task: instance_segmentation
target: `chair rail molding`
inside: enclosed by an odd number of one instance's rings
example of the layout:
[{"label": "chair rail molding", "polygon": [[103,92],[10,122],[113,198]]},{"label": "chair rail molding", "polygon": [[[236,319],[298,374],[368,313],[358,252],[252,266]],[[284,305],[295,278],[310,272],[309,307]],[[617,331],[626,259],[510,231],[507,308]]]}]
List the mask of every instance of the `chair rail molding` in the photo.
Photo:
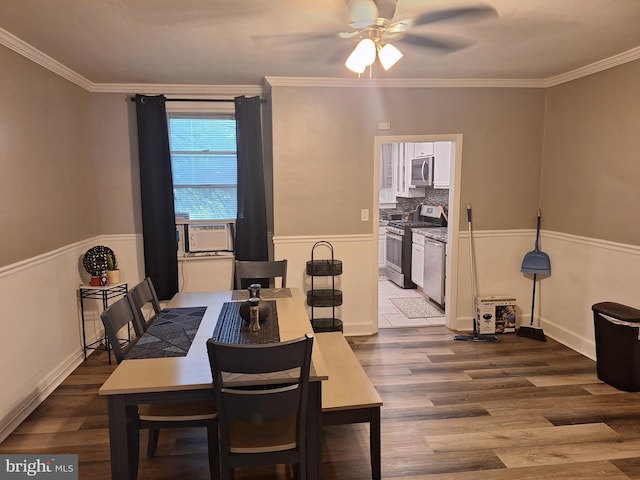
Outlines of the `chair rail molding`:
[{"label": "chair rail molding", "polygon": [[[0,301],[3,306],[2,327],[5,338],[10,339],[3,348],[0,360],[0,377],[6,380],[6,386],[0,394],[0,443],[83,361],[79,287],[82,282],[82,257],[89,248],[98,244],[107,245],[117,252],[125,281],[132,283],[141,280],[144,270],[142,254],[142,234],[124,235],[101,235],[85,239],[33,257],[0,268]],[[101,338],[102,328],[99,316],[102,306],[98,300],[85,301],[85,325],[89,338]],[[15,358],[22,358],[28,352],[29,362],[16,362]]]}]

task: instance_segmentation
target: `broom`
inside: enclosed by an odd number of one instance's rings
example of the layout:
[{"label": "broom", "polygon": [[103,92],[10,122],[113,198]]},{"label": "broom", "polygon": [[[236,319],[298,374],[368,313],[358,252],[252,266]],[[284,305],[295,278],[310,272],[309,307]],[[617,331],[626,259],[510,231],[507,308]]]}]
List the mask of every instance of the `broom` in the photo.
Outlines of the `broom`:
[{"label": "broom", "polygon": [[539,249],[539,241],[541,222],[541,211],[538,209],[537,218],[537,224],[535,245],[534,250],[527,253],[523,259],[521,270],[524,273],[533,273],[533,289],[532,296],[531,317],[529,326],[522,326],[517,330],[517,335],[544,342],[546,339],[544,332],[541,328],[537,328],[533,326],[537,276],[539,274],[549,275],[551,272],[550,257]]},{"label": "broom", "polygon": [[468,335],[458,334],[454,335],[453,339],[459,341],[484,342],[497,343],[501,341],[496,336],[486,335],[480,335],[478,332],[475,301],[476,296],[475,273],[475,265],[473,253],[472,216],[472,212],[470,204],[467,204],[468,231],[469,237],[469,248],[470,266],[471,282],[472,304],[473,330],[472,335]]}]

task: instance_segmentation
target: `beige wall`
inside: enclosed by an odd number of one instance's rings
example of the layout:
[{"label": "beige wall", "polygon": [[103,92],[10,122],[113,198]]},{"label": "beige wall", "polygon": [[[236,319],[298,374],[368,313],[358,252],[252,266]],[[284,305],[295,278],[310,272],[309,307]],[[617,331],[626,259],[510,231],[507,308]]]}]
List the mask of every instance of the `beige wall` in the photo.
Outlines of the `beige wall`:
[{"label": "beige wall", "polygon": [[[290,257],[293,285],[305,283],[304,268],[314,236],[335,237],[336,257],[348,260],[342,282],[345,289],[345,321],[360,327],[375,320],[377,270],[374,259],[375,243],[371,222],[360,222],[360,209],[374,207],[373,148],[375,135],[460,134],[464,135],[460,208],[471,202],[477,231],[478,280],[480,293],[515,292],[527,306],[530,283],[518,270],[521,255],[531,247],[535,212],[541,199],[544,216],[543,248],[552,255],[553,275],[540,281],[537,311],[546,334],[593,357],[593,332],[590,304],[610,300],[637,306],[638,238],[640,168],[638,164],[640,113],[640,61],[635,62],[546,90],[498,88],[402,89],[274,87],[270,106],[273,132],[274,234],[280,238],[281,257]],[[89,93],[8,49],[0,47],[0,167],[3,183],[0,193],[0,303],[4,305],[1,374],[9,386],[0,396],[0,440],[36,407],[81,362],[77,259],[97,240],[121,251],[126,281],[137,282],[143,275],[135,111],[127,95]],[[460,267],[457,324],[472,318],[466,268]],[[101,305],[96,302],[90,310],[90,339],[99,335]],[[36,353],[28,361],[15,364],[27,345]],[[462,238],[459,265],[466,266],[466,238]],[[377,122],[391,122],[391,130],[377,131]],[[466,216],[461,214],[460,229],[466,229]]]},{"label": "beige wall", "polygon": [[541,196],[544,209],[543,229],[635,245],[640,244],[640,107],[640,60],[548,89]]},{"label": "beige wall", "polygon": [[90,94],[82,89],[4,47],[0,47],[0,102],[0,170],[2,174],[2,187],[0,191],[0,229],[3,233],[0,242],[0,267],[41,254],[97,234],[99,229],[99,213],[92,208],[101,191],[91,164]]},{"label": "beige wall", "polygon": [[[275,86],[272,90],[275,236],[372,233],[371,222],[360,222],[360,209],[372,209],[375,183],[373,178],[374,140],[375,135],[464,134],[462,170],[461,209],[471,202],[474,212],[474,227],[482,229],[506,229],[529,228],[535,225],[535,212],[538,206],[545,96],[544,89],[474,88],[438,89],[312,88]],[[391,122],[391,130],[377,131],[377,122]],[[466,213],[461,218],[461,226],[466,227]]]},{"label": "beige wall", "polygon": [[102,194],[95,205],[99,213],[101,233],[117,234],[142,233],[142,225],[137,137],[137,126],[135,104],[129,100],[132,95],[118,94],[92,94],[91,99],[92,123],[92,165],[100,181]]}]

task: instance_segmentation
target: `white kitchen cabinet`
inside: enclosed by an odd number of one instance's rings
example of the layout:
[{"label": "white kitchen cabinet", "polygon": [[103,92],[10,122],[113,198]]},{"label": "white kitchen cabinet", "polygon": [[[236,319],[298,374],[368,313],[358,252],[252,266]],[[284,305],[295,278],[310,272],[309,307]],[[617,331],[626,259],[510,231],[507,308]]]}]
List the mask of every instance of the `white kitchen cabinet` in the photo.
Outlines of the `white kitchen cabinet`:
[{"label": "white kitchen cabinet", "polygon": [[414,153],[414,144],[412,143],[404,143],[403,146],[403,153],[404,159],[407,165],[410,165],[410,160],[414,158],[415,158]]},{"label": "white kitchen cabinet", "polygon": [[436,189],[448,189],[450,186],[450,171],[452,151],[452,142],[432,142],[436,145],[434,147],[435,153],[434,166],[433,187]]},{"label": "white kitchen cabinet", "polygon": [[393,144],[387,143],[389,144],[382,144],[380,151],[380,171],[379,194],[379,200],[380,208],[396,207],[396,202],[394,184]]},{"label": "white kitchen cabinet", "polygon": [[401,193],[406,190],[406,180],[405,167],[406,163],[404,159],[404,152],[403,145],[399,143],[392,144],[393,172],[393,188],[395,196],[401,196]]},{"label": "white kitchen cabinet", "polygon": [[400,197],[424,197],[425,193],[424,188],[410,188],[411,182],[411,160],[413,158],[413,144],[409,143],[395,143],[393,148],[394,170],[394,186],[395,196]]},{"label": "white kitchen cabinet", "polygon": [[378,264],[379,268],[384,268],[386,265],[386,227],[380,225],[379,230],[379,241],[378,260]]},{"label": "white kitchen cabinet", "polygon": [[434,155],[434,142],[417,142],[413,144],[413,158],[420,158],[429,156]]},{"label": "white kitchen cabinet", "polygon": [[412,247],[411,270],[411,280],[420,287],[423,287],[424,269],[424,236],[416,233],[412,233]]}]

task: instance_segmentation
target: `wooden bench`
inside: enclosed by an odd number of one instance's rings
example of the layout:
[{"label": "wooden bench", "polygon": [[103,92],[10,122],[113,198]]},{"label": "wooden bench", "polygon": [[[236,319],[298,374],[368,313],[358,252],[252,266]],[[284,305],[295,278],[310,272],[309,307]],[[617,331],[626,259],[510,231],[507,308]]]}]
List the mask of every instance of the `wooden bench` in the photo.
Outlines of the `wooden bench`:
[{"label": "wooden bench", "polygon": [[383,402],[379,395],[342,333],[338,332],[315,333],[316,341],[320,348],[329,376],[328,380],[322,383],[322,421],[324,426],[357,423],[370,423],[370,449],[372,476],[374,480],[381,480],[381,442],[380,409]]}]

